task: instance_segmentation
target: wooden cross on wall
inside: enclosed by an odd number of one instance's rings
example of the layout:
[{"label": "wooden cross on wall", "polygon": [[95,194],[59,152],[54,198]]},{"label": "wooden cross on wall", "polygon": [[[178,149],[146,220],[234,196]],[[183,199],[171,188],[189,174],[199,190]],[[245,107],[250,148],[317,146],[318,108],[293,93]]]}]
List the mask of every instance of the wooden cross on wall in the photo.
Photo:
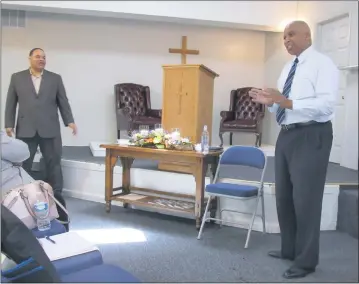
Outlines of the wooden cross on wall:
[{"label": "wooden cross on wall", "polygon": [[199,54],[199,50],[188,50],[187,47],[187,36],[182,36],[182,45],[181,49],[175,48],[169,48],[169,53],[177,53],[181,54],[181,64],[186,64],[186,55],[190,54],[193,55],[197,55]]}]

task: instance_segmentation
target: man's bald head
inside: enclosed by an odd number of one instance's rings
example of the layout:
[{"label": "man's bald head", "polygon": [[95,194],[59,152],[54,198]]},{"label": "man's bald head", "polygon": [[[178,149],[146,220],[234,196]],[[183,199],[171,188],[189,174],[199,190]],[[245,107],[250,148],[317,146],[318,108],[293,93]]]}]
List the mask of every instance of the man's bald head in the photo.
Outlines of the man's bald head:
[{"label": "man's bald head", "polygon": [[306,22],[302,21],[293,21],[287,25],[284,31],[284,44],[288,52],[292,55],[298,56],[306,49],[312,44],[311,33],[310,27],[309,26]]}]

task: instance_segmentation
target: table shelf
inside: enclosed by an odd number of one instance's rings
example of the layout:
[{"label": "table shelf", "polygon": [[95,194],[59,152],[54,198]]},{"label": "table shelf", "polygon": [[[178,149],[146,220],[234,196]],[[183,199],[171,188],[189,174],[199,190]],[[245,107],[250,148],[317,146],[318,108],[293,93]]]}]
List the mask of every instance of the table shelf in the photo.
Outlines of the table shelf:
[{"label": "table shelf", "polygon": [[[208,168],[210,167],[213,177],[217,168],[220,156],[224,150],[212,151],[207,154],[198,153],[194,151],[183,151],[156,149],[151,149],[139,147],[132,147],[113,144],[99,146],[106,149],[105,190],[106,212],[111,212],[111,201],[119,201],[123,203],[125,208],[127,204],[156,208],[162,211],[169,211],[190,214],[195,217],[196,223],[196,228],[199,229],[200,227],[206,201],[204,196],[205,190],[205,179]],[[160,162],[178,162],[188,164],[196,184],[194,196],[182,194],[166,192],[161,192],[151,189],[143,189],[131,187],[131,167],[135,159],[144,159],[157,160]],[[113,183],[113,171],[118,159],[121,159],[122,169],[122,184],[120,189],[121,193],[115,193],[119,188],[114,188]],[[211,215],[215,215],[217,208],[216,199],[212,199],[210,209]],[[145,191],[147,194],[130,192],[133,190]],[[165,195],[164,197],[157,195]]]},{"label": "table shelf", "polygon": [[132,193],[127,194],[115,196],[112,199],[112,200],[134,205],[150,207],[155,208],[168,210],[176,212],[194,214],[195,208],[195,202],[187,201],[181,201],[169,198],[165,198],[161,197],[144,195],[140,194]]}]

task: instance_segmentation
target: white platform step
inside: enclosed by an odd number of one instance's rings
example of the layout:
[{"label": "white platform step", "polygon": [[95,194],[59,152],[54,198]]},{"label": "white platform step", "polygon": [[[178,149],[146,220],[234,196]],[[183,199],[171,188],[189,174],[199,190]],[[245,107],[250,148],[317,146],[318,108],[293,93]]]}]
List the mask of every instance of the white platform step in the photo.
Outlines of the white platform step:
[{"label": "white platform step", "polygon": [[[62,165],[64,181],[64,193],[68,196],[76,198],[98,202],[104,202],[105,174],[105,165],[103,164],[82,162],[69,160],[62,160]],[[131,186],[139,188],[148,188],[161,191],[186,194],[191,195],[195,195],[195,181],[192,175],[185,174],[143,169],[137,168],[131,169]],[[322,214],[321,230],[336,230],[338,203],[339,185],[325,185]],[[276,210],[275,191],[275,184],[265,184],[264,189],[266,224],[268,233],[279,233],[279,228]],[[252,212],[255,204],[255,200],[244,202],[240,200],[221,199],[220,205],[224,208],[246,212]],[[226,221],[238,223],[236,225],[227,223],[227,225],[247,228],[250,219],[250,215],[245,215],[228,212],[224,212],[223,217]],[[122,183],[122,167],[118,165],[114,167],[114,187],[119,187]],[[257,231],[262,231],[262,226],[260,218],[256,218],[253,229]],[[166,214],[171,214],[171,213],[149,208],[135,208],[150,211],[155,211]],[[224,179],[223,182],[242,183],[244,181]],[[210,183],[210,179],[206,177],[205,184]],[[114,201],[112,205],[121,205]],[[260,206],[257,212],[261,212]]]}]

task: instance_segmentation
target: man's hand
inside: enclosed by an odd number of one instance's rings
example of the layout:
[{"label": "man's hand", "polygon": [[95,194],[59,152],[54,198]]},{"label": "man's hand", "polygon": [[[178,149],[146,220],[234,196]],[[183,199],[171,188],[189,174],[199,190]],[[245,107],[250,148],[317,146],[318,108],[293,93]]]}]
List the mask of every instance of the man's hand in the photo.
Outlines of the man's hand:
[{"label": "man's hand", "polygon": [[75,123],[70,123],[69,125],[68,123],[68,127],[72,129],[72,133],[73,135],[77,135],[77,127]]},{"label": "man's hand", "polygon": [[254,88],[249,91],[249,95],[252,99],[254,102],[262,104],[269,106],[271,106],[274,102],[273,100],[266,91],[260,89]]},{"label": "man's hand", "polygon": [[6,132],[9,137],[12,137],[14,133],[14,132],[13,128],[6,128]]},{"label": "man's hand", "polygon": [[268,89],[264,89],[263,95],[268,99],[272,100],[275,104],[276,103],[282,108],[292,109],[292,101],[288,99],[284,96],[276,89],[270,88],[266,88]]},{"label": "man's hand", "polygon": [[249,91],[249,96],[252,97],[253,101],[259,103],[264,104],[268,106],[272,106],[274,102],[275,103],[276,103],[282,108],[292,109],[292,101],[288,99],[284,96],[276,89],[270,88],[266,88],[262,90],[254,88]]},{"label": "man's hand", "polygon": [[271,99],[274,103],[278,103],[279,104],[285,97],[276,89],[270,88],[266,88],[265,90],[264,88],[263,94],[265,97]]}]

